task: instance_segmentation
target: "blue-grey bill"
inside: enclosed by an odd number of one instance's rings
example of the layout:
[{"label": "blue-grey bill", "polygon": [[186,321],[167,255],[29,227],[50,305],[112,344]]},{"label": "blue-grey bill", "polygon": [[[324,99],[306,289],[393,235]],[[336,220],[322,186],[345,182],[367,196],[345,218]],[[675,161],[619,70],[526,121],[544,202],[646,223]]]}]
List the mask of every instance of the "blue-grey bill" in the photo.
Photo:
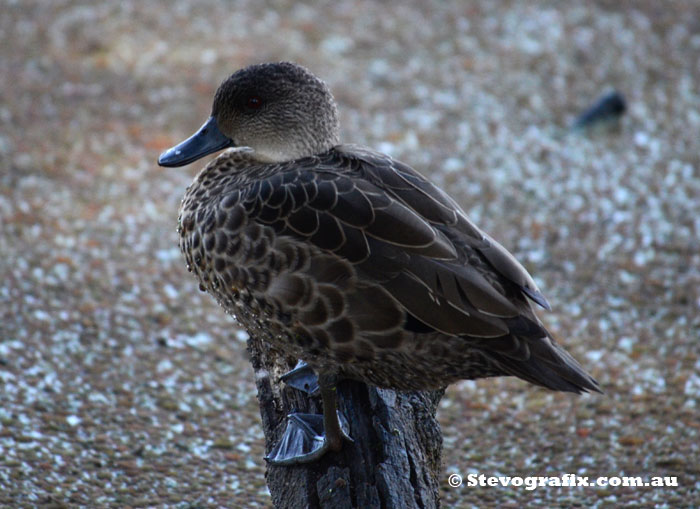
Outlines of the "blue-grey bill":
[{"label": "blue-grey bill", "polygon": [[215,118],[212,116],[202,125],[198,131],[186,140],[162,153],[159,157],[158,164],[165,167],[177,167],[189,164],[207,155],[212,153],[234,145],[232,140],[221,133],[217,125]]}]

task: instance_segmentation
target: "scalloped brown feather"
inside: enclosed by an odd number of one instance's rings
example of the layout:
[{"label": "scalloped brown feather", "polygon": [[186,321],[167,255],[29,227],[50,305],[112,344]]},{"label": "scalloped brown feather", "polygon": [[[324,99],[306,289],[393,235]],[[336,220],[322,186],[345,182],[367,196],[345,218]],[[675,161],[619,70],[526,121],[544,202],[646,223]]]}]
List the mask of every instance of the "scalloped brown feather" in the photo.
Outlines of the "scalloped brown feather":
[{"label": "scalloped brown feather", "polygon": [[310,363],[316,369],[394,389],[431,389],[445,386],[458,380],[510,374],[551,389],[578,392],[599,389],[597,383],[554,341],[533,312],[528,297],[545,307],[549,306],[524,268],[501,246],[474,226],[454,201],[410,167],[370,150],[344,145],[318,155],[284,163],[260,163],[245,151],[229,151],[210,163],[195,180],[183,200],[180,217],[181,249],[204,287],[233,315],[265,320],[279,335],[279,348]]}]

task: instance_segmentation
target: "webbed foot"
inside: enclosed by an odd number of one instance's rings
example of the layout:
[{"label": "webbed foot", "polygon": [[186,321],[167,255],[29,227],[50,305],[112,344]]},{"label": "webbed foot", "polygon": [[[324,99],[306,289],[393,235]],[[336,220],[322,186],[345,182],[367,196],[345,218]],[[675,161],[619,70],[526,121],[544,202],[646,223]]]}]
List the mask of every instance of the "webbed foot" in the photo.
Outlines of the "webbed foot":
[{"label": "webbed foot", "polygon": [[327,437],[324,433],[324,416],[319,414],[295,413],[287,415],[287,425],[283,435],[277,444],[265,458],[270,463],[276,465],[290,465],[301,464],[315,461],[319,459],[327,452],[332,451],[336,452],[341,449],[343,439],[352,441],[347,432],[348,426],[343,416],[338,412],[335,417],[339,421],[340,437]]},{"label": "webbed foot", "polygon": [[312,368],[307,363],[300,359],[295,367],[295,368],[281,376],[280,379],[290,386],[301,391],[305,392],[310,395],[314,395],[320,390],[318,378]]},{"label": "webbed foot", "polygon": [[346,419],[337,409],[337,400],[335,384],[335,377],[331,375],[324,375],[317,377],[312,369],[304,362],[300,360],[294,369],[280,378],[289,385],[308,394],[312,395],[320,391],[324,410],[323,415],[303,413],[292,413],[287,416],[287,424],[283,436],[265,459],[269,462],[276,465],[290,465],[306,463],[318,460],[328,451],[338,452],[342,447],[343,440],[353,441],[349,434],[349,428]]}]

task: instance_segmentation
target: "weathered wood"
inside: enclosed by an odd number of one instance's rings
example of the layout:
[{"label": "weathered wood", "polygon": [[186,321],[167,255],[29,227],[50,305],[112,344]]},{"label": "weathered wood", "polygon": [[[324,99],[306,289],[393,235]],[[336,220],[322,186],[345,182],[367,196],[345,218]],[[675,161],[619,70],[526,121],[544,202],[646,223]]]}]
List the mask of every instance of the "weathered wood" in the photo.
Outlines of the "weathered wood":
[{"label": "weathered wood", "polygon": [[[320,461],[300,466],[268,466],[267,481],[275,507],[282,508],[439,508],[439,483],[442,437],[435,413],[443,391],[425,392],[397,392],[376,388],[354,381],[343,381],[338,385],[339,407],[347,419],[354,443],[345,443],[341,452],[324,456]],[[265,339],[266,331],[259,328],[249,331],[248,349],[255,372],[267,451],[275,445],[286,427],[286,415],[294,411],[322,413],[320,398],[313,398],[280,382],[279,377],[294,366],[297,359],[287,358],[272,348]]]}]

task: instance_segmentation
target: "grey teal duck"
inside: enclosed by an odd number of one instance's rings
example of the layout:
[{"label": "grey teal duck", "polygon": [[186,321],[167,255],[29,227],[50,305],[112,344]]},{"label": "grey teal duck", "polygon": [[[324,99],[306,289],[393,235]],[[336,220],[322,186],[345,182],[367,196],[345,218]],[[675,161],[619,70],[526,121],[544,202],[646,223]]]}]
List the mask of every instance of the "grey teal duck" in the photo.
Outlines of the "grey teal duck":
[{"label": "grey teal duck", "polygon": [[553,338],[533,311],[533,303],[549,310],[549,305],[526,270],[507,250],[472,223],[454,200],[411,167],[386,155],[359,146],[339,144],[339,124],[335,102],[326,84],[300,65],[285,62],[254,65],[235,72],[216,91],[211,116],[194,136],[163,153],[158,160],[161,166],[184,166],[210,153],[232,147],[207,165],[187,189],[179,215],[180,248],[204,289],[243,324],[262,323],[273,332],[277,348],[304,361],[288,376],[288,384],[308,388],[311,369],[317,374],[324,410],[325,437],[313,431],[318,422],[302,415],[289,419],[286,434],[267,459],[280,464],[315,460],[328,450],[339,450],[346,435],[336,413],[335,382],[350,378],[385,388],[404,390],[440,389],[458,380],[510,375],[553,390],[574,392],[599,391],[599,385]]}]

